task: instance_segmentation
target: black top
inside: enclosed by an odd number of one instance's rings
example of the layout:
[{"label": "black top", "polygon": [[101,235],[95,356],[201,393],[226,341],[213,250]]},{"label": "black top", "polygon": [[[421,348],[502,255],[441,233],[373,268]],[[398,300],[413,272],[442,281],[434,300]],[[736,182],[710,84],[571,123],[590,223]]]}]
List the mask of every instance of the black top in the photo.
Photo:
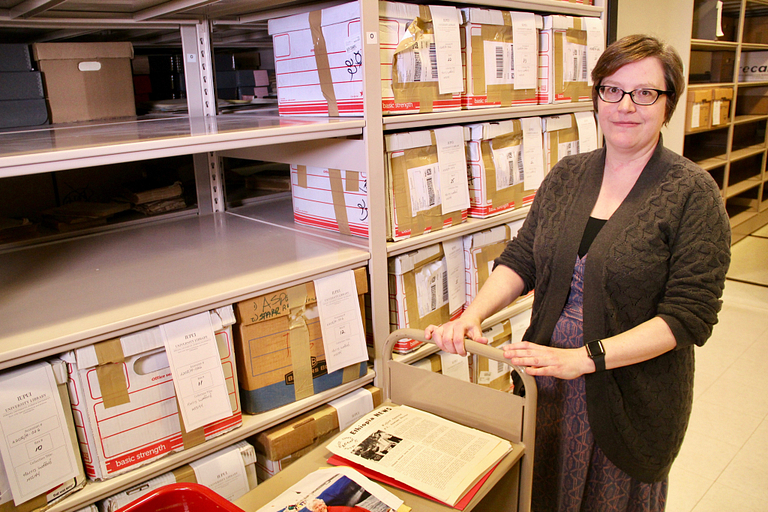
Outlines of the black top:
[{"label": "black top", "polygon": [[607,219],[598,219],[590,216],[587,222],[578,252],[579,258],[583,258],[587,253],[593,241],[607,221]]}]

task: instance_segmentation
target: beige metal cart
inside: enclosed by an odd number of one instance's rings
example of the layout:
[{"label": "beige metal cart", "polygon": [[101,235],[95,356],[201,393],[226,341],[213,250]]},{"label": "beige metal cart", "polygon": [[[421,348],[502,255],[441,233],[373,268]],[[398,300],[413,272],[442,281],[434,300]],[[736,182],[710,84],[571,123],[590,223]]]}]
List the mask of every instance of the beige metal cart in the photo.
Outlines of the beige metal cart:
[{"label": "beige metal cart", "polygon": [[[490,511],[513,511],[530,512],[536,406],[536,381],[520,369],[515,367],[525,387],[525,398],[515,395],[472,384],[396,361],[390,355],[379,375],[379,386],[383,388],[389,401],[396,404],[409,406],[432,413],[461,424],[497,435],[513,442],[513,450],[502,461],[465,510]],[[331,454],[324,443],[234,503],[247,512],[256,511],[311,471],[328,465],[326,461]],[[446,512],[452,508],[385,485],[416,512]],[[396,341],[407,338],[425,341],[423,331],[412,329],[400,329],[390,335],[385,344],[385,354],[391,354]],[[503,356],[501,350],[467,340],[466,347],[469,352],[502,362],[508,362]]]}]

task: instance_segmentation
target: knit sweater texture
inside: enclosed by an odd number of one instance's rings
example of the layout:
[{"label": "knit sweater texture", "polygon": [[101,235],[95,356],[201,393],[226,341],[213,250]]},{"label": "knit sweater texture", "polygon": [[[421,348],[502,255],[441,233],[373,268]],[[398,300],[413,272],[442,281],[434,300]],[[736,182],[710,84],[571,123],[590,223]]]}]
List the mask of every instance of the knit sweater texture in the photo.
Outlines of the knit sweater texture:
[{"label": "knit sweater texture", "polygon": [[[711,334],[721,306],[721,297],[730,260],[730,225],[718,187],[710,175],[690,161],[663,147],[662,139],[625,200],[605,224],[588,251],[585,272],[583,329],[585,341],[611,337],[658,316],[668,324],[676,340],[676,349],[642,363],[585,375],[588,413],[591,428],[597,445],[616,466],[641,482],[663,481],[680,449],[690,415],[693,397],[694,345],[702,346]],[[550,171],[538,191],[530,211],[517,235],[495,263],[506,265],[519,274],[525,283],[524,293],[535,289],[531,323],[523,338],[547,346],[567,298],[580,241],[601,187],[605,158],[605,147],[592,152],[564,158]]]}]

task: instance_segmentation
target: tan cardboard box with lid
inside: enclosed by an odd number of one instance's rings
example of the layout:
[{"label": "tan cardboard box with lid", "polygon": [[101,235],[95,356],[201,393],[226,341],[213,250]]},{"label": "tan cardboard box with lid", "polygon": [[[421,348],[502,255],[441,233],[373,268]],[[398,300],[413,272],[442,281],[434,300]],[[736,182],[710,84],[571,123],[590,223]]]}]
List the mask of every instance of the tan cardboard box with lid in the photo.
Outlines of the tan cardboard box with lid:
[{"label": "tan cardboard box with lid", "polygon": [[[76,428],[70,403],[67,369],[66,365],[60,361],[52,360],[47,362],[38,363],[38,365],[51,365],[57,393],[54,399],[60,401],[66,423],[63,427],[66,446],[57,445],[52,431],[59,416],[52,412],[45,426],[46,431],[42,438],[39,437],[40,425],[34,427],[38,432],[36,440],[24,442],[30,450],[35,446],[49,445],[48,453],[32,457],[32,460],[22,460],[27,457],[19,457],[20,464],[16,473],[28,471],[33,464],[42,467],[49,466],[56,457],[62,457],[62,452],[67,451],[69,459],[75,462],[77,475],[28,500],[15,505],[4,462],[0,456],[0,512],[42,512],[66,496],[84,487],[86,483],[86,477],[80,453]],[[35,434],[28,429],[19,435],[30,436],[34,438]],[[41,477],[38,469],[38,473],[28,478]],[[29,411],[21,413],[26,415]]]},{"label": "tan cardboard box with lid", "polygon": [[51,112],[51,123],[62,123],[124,117],[136,115],[133,86],[131,63],[133,56],[133,48],[130,42],[122,43],[36,43],[32,45],[33,57],[44,77],[46,92]]},{"label": "tan cardboard box with lid", "polygon": [[748,88],[744,87],[739,89],[738,96],[736,100],[736,115],[761,115],[768,114],[768,88],[762,87]]},{"label": "tan cardboard box with lid", "polygon": [[686,133],[708,129],[711,127],[711,118],[712,96],[713,92],[711,88],[703,89],[689,89],[687,98],[686,111],[686,124],[685,129]]},{"label": "tan cardboard box with lid", "polygon": [[[598,26],[600,20],[560,15],[543,16],[543,27],[540,33],[538,89],[538,104],[591,101],[590,62],[589,51],[598,51],[598,48],[590,48],[588,25],[594,22]],[[598,53],[602,53],[602,47]]]},{"label": "tan cardboard box with lid", "polygon": [[[314,283],[310,281],[305,283],[237,303],[235,307],[237,322],[234,330],[240,393],[243,411],[250,414],[255,414],[281,406],[354,380],[364,376],[367,370],[367,362],[360,362],[328,374]],[[364,313],[364,295],[368,290],[367,272],[365,266],[354,270],[354,274],[360,308]]]},{"label": "tan cardboard box with lid", "polygon": [[719,126],[724,126],[730,121],[730,108],[734,92],[732,87],[714,87],[713,92],[711,122],[712,127]]},{"label": "tan cardboard box with lid", "polygon": [[[471,370],[472,368],[472,382],[485,387],[503,391],[508,391],[511,385],[510,366],[505,363],[500,362],[476,355],[472,355]],[[488,338],[488,344],[493,347],[499,348],[511,342],[512,336],[511,324],[508,319],[484,331],[483,335]]]},{"label": "tan cardboard box with lid", "polygon": [[[295,461],[300,457],[325,441],[340,431],[340,411],[333,403],[323,405],[294,418],[261,432],[250,439],[256,449],[257,463],[257,475],[261,481],[269,478]],[[362,402],[356,401],[347,405],[355,410],[348,412],[357,415],[364,414],[379,406],[383,400],[383,395],[379,387],[367,386],[353,393],[361,394],[370,393],[370,400]]]}]

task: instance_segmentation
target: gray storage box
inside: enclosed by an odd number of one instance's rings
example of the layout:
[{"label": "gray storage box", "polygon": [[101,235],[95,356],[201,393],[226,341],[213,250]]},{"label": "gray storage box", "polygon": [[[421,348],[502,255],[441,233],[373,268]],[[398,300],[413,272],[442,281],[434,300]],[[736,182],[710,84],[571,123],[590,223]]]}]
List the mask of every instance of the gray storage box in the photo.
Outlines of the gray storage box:
[{"label": "gray storage box", "polygon": [[28,45],[24,44],[0,44],[0,72],[9,72],[30,71],[33,69]]},{"label": "gray storage box", "polygon": [[28,99],[20,100],[0,101],[0,129],[26,127],[44,125],[48,124],[48,111],[45,99],[40,98],[38,99]]},{"label": "gray storage box", "polygon": [[45,98],[42,79],[40,72],[28,71],[23,72],[0,72],[0,100],[44,99]]}]

